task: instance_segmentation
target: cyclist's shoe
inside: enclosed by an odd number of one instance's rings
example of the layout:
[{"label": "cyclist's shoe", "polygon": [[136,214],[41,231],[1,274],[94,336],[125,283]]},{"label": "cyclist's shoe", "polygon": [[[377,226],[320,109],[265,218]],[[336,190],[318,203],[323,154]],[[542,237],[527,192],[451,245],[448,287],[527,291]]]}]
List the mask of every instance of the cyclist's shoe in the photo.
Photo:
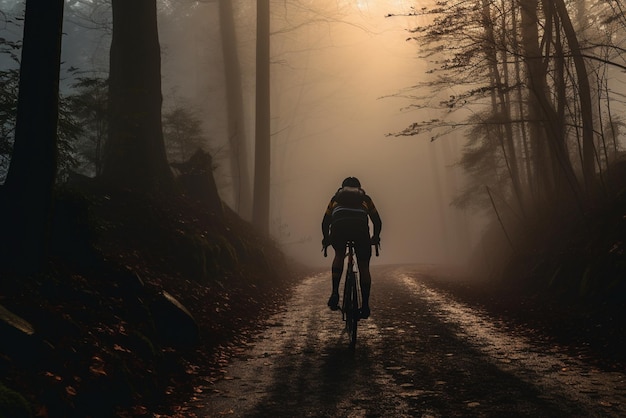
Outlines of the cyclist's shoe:
[{"label": "cyclist's shoe", "polygon": [[370,314],[370,310],[369,306],[363,306],[360,310],[360,317],[361,319],[365,319],[369,318]]},{"label": "cyclist's shoe", "polygon": [[338,302],[339,304],[339,294],[337,293],[332,293],[328,301],[328,306],[329,306],[331,310],[335,311],[339,309]]}]

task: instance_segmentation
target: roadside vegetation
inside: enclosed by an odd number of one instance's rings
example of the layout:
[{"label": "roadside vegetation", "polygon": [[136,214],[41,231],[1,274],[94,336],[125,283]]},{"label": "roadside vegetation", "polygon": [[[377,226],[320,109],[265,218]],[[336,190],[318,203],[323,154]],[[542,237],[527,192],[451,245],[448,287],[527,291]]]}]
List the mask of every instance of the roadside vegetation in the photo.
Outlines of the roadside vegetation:
[{"label": "roadside vegetation", "polygon": [[[15,337],[4,326],[2,338],[0,411],[8,416],[140,416],[156,411],[174,414],[181,411],[168,409],[168,405],[178,404],[184,410],[184,401],[198,392],[195,385],[217,377],[228,358],[244,345],[251,332],[282,303],[301,274],[271,241],[226,208],[223,214],[216,214],[189,197],[149,196],[107,189],[83,179],[87,182],[59,188],[55,202],[52,240],[53,253],[45,273],[25,276],[3,273],[0,283],[0,305],[28,323],[34,333]],[[165,292],[185,307],[181,310],[162,297]]]}]

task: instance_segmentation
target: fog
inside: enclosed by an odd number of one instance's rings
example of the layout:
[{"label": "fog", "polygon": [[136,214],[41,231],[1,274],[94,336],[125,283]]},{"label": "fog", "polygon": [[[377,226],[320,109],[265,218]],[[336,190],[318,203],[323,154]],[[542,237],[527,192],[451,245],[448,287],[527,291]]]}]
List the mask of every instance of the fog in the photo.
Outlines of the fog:
[{"label": "fog", "polygon": [[[406,13],[415,2],[405,0],[345,0],[320,2],[272,2],[271,71],[272,157],[271,166],[271,234],[290,256],[307,264],[320,265],[330,263],[321,254],[321,219],[329,200],[346,176],[356,176],[373,199],[383,220],[381,257],[372,263],[418,262],[422,263],[463,262],[480,233],[481,223],[449,205],[463,182],[460,170],[454,166],[462,146],[463,136],[451,136],[431,142],[429,137],[394,137],[387,134],[400,131],[416,120],[430,118],[427,111],[410,110],[411,100],[401,94],[408,88],[426,80],[427,61],[419,57],[419,45],[407,41],[407,30],[423,22],[424,17],[384,17],[390,13]],[[233,204],[229,167],[225,109],[224,72],[217,3],[176,3],[164,1],[160,3],[159,33],[162,50],[164,110],[182,101],[199,108],[211,151],[217,163],[216,175],[222,197],[227,204]],[[108,63],[109,31],[105,29],[109,18],[107,5],[97,8],[97,22],[87,23],[66,9],[63,46],[63,65],[106,74]],[[235,2],[239,58],[241,62],[245,97],[249,164],[253,166],[255,8],[253,2]],[[4,1],[4,8],[17,8],[21,3]],[[79,2],[72,4],[72,12],[81,11]],[[65,76],[61,85],[67,87],[71,79]],[[87,10],[99,2],[85,2]],[[20,31],[9,27],[17,38]]]},{"label": "fog", "polygon": [[[431,142],[428,137],[386,137],[390,133],[397,132],[423,116],[416,111],[403,110],[411,102],[393,95],[425,79],[427,69],[425,61],[418,57],[418,45],[406,41],[407,29],[417,24],[416,18],[385,18],[386,13],[407,11],[412,1],[359,1],[354,13],[344,18],[347,22],[307,26],[301,36],[273,43],[275,54],[296,48],[303,52],[288,55],[289,66],[273,66],[273,113],[276,127],[286,127],[285,133],[276,128],[273,140],[272,218],[286,225],[289,236],[278,236],[288,253],[310,263],[320,263],[321,221],[326,204],[345,176],[356,176],[373,199],[383,219],[382,257],[374,263],[418,262],[433,263],[462,261],[468,250],[468,235],[463,214],[449,206],[451,198],[460,182],[459,173],[452,167],[458,156],[459,145],[455,137]],[[318,46],[308,49],[307,42]],[[304,44],[297,48],[295,42]]]},{"label": "fog", "polygon": [[[425,22],[423,17],[384,17],[390,13],[406,13],[415,2],[400,0],[317,2],[305,7],[303,2],[272,2],[271,71],[272,157],[271,166],[271,234],[291,257],[311,265],[327,264],[321,253],[321,220],[328,201],[346,176],[356,176],[373,199],[383,219],[382,256],[373,263],[459,263],[465,261],[480,230],[480,224],[449,204],[462,183],[460,171],[455,166],[463,137],[452,136],[432,142],[428,136],[395,138],[387,134],[400,131],[416,120],[429,117],[427,112],[407,109],[412,102],[401,94],[407,89],[426,80],[427,62],[419,57],[419,45],[406,41],[409,29]],[[205,123],[211,137],[218,139],[213,151],[225,157],[221,139],[225,137],[223,73],[217,5],[200,6],[191,19],[195,24],[184,29],[162,18],[160,23],[165,93],[173,91],[204,106],[207,116]],[[249,149],[253,150],[254,102],[254,8],[240,3],[237,16],[237,33],[246,99]],[[231,203],[228,160],[218,156],[219,166],[216,172],[224,201]],[[253,151],[248,151],[251,168]]]},{"label": "fog", "polygon": [[[316,265],[329,263],[321,255],[321,220],[328,201],[346,176],[357,176],[380,210],[383,223],[381,257],[374,263],[463,263],[478,254],[487,216],[492,226],[487,259],[506,259],[514,248],[509,231],[519,240],[528,225],[524,206],[533,207],[539,214],[560,217],[558,210],[569,212],[566,201],[553,192],[554,187],[578,201],[580,197],[559,179],[565,178],[556,164],[547,164],[545,157],[564,161],[569,183],[582,187],[622,158],[621,125],[618,115],[623,114],[623,23],[610,4],[588,4],[591,15],[576,14],[581,39],[592,45],[609,45],[604,52],[598,47],[583,66],[580,55],[571,54],[577,64],[569,69],[585,80],[586,64],[598,87],[583,89],[585,96],[576,97],[577,81],[548,50],[536,52],[551,57],[549,66],[541,69],[521,62],[525,55],[495,43],[503,61],[487,69],[483,53],[470,58],[454,56],[457,36],[464,52],[474,43],[474,31],[483,32],[481,25],[435,37],[445,51],[423,51],[409,30],[428,23],[432,15],[417,16],[413,8],[429,7],[435,3],[409,0],[271,0],[271,128],[270,233],[286,253],[303,262]],[[164,114],[178,107],[190,110],[201,120],[207,150],[213,155],[214,172],[222,200],[246,219],[251,220],[250,207],[239,207],[235,185],[242,178],[253,184],[254,152],[256,3],[248,0],[233,1],[236,43],[224,46],[222,40],[219,1],[157,0]],[[67,95],[77,77],[87,74],[107,78],[111,27],[110,1],[104,0],[66,1],[60,90]],[[236,51],[239,64],[244,107],[238,132],[244,131],[247,175],[237,174],[230,157],[232,130],[228,127],[225,51]],[[506,76],[513,71],[522,86],[526,76],[536,79],[562,75],[539,95],[553,98],[558,109],[566,110],[549,130],[530,121],[542,120],[532,90],[523,85],[514,98],[495,98],[492,71],[502,71]],[[0,0],[0,10],[5,18],[0,38],[19,42],[24,1]],[[435,133],[423,130],[416,136],[394,135],[415,123],[434,120],[457,125]],[[568,149],[543,155],[543,142],[556,140],[549,132],[559,132]],[[482,216],[452,207],[451,202],[460,196],[483,211]],[[523,26],[518,36],[534,49],[550,43],[533,44],[537,34],[523,29],[542,25]],[[503,41],[514,28],[504,20],[498,27]],[[0,64],[4,69],[17,63],[0,53]],[[461,157],[470,159],[465,176],[457,164]],[[468,14],[467,3],[457,2],[459,17]],[[496,103],[509,109],[503,125]],[[438,91],[433,91],[435,73],[443,78]],[[567,84],[566,94],[558,96],[555,87]],[[0,163],[0,181],[7,166],[5,157]],[[550,40],[555,34],[549,27],[543,37]],[[578,43],[567,40],[567,48],[579,48]],[[513,8],[506,12],[515,17],[518,11]],[[468,138],[477,140],[468,150]],[[505,145],[502,128],[508,137]]]},{"label": "fog", "polygon": [[[406,13],[415,2],[405,0],[346,0],[319,2],[273,2],[271,22],[271,102],[272,128],[270,232],[290,256],[312,265],[327,264],[321,253],[321,220],[329,200],[346,176],[358,176],[367,193],[371,195],[382,217],[382,255],[372,263],[420,262],[425,263],[460,263],[467,258],[473,241],[479,236],[480,224],[449,205],[462,181],[460,171],[454,167],[463,139],[452,136],[431,142],[429,137],[387,137],[419,119],[433,117],[426,111],[406,110],[413,103],[399,93],[427,79],[427,61],[419,57],[419,45],[406,41],[409,29],[424,23],[424,17],[384,17],[390,13]],[[216,172],[224,201],[231,202],[224,107],[223,70],[217,5],[200,5],[185,25],[162,18],[160,22],[165,97],[173,92],[204,107],[206,128],[214,142],[212,149],[219,163]],[[250,174],[253,166],[255,9],[253,3],[235,2],[239,58],[242,66],[246,111]]]}]

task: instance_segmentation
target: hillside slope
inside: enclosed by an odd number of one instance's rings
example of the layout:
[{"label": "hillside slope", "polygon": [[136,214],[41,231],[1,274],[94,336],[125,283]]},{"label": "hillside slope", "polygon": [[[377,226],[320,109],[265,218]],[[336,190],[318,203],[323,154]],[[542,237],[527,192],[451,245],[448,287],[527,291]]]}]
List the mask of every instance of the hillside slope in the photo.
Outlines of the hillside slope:
[{"label": "hillside slope", "polygon": [[[31,277],[3,274],[0,283],[0,305],[29,322],[35,330],[34,336],[23,341],[18,338],[5,339],[0,352],[0,415],[17,416],[26,400],[34,416],[139,416],[177,404],[191,395],[199,376],[218,375],[220,366],[237,345],[244,344],[250,332],[282,302],[296,282],[300,272],[293,270],[294,263],[285,258],[275,243],[255,231],[253,227],[226,208],[221,214],[209,211],[205,206],[184,197],[144,196],[125,191],[113,191],[92,184],[59,191],[54,219],[53,238],[53,258],[47,274]],[[186,308],[176,310],[174,298]],[[195,321],[190,323],[186,310]]]}]

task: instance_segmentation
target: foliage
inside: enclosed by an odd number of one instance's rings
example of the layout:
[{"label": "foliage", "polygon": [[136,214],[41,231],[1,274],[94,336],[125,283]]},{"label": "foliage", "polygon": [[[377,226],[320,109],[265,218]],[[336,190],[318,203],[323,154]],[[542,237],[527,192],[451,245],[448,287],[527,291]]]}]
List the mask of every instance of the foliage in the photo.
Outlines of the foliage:
[{"label": "foliage", "polygon": [[[0,70],[0,172],[5,174],[9,164],[12,151],[15,131],[15,116],[17,112],[17,105],[19,89],[19,81],[20,73],[19,69]],[[84,121],[77,117],[80,108],[76,106],[75,100],[71,97],[61,95],[59,103],[58,144],[58,168],[59,180],[63,181],[66,177],[68,172],[77,165],[75,146],[80,136],[85,132]],[[11,58],[17,60],[16,53],[20,46],[16,43],[12,43],[5,40],[0,40],[0,46],[5,46],[1,51],[10,54]]]},{"label": "foliage", "polygon": [[19,75],[19,71],[14,69],[0,71],[0,172],[6,173],[12,150],[15,125],[15,116],[17,109],[17,98]]},{"label": "foliage", "polygon": [[[494,190],[505,191],[509,190],[508,185],[508,176],[506,170],[506,163],[498,148],[499,134],[496,128],[500,122],[496,115],[484,114],[478,114],[468,119],[469,127],[465,147],[459,163],[474,181],[461,193],[457,196],[453,202],[457,207],[483,209],[491,207],[491,202],[485,189],[487,187]],[[505,200],[511,197],[506,195]]]},{"label": "foliage", "polygon": [[[459,164],[470,174],[469,188],[455,200],[458,205],[486,208],[492,204],[475,191],[491,187],[521,214],[541,201],[544,209],[551,211],[587,172],[584,167],[594,166],[595,176],[602,177],[620,153],[618,112],[613,108],[622,105],[608,86],[612,68],[621,68],[619,61],[624,59],[623,51],[615,42],[624,33],[623,19],[616,19],[614,2],[567,3],[562,0],[508,2],[496,0],[442,0],[431,8],[413,9],[409,16],[431,16],[430,22],[411,31],[411,39],[420,43],[422,56],[431,61],[431,80],[416,87],[432,89],[441,116],[419,121],[392,135],[403,136],[430,134],[432,139],[442,139],[453,130],[463,130],[469,140]],[[585,189],[589,197],[595,194],[588,187],[597,183],[585,177],[586,186],[576,184],[573,188]],[[595,156],[589,153],[589,131],[594,131]],[[591,87],[583,85],[586,73],[595,77]],[[588,103],[590,99],[583,94],[586,88],[597,103]],[[580,194],[575,196],[581,206],[585,205]],[[593,107],[593,119],[584,112]],[[568,29],[573,25],[578,28],[577,34]],[[454,91],[453,95],[445,96],[445,91]],[[586,61],[581,64],[581,53]]]},{"label": "foliage", "polygon": [[102,151],[107,135],[108,113],[107,109],[108,95],[108,82],[106,78],[99,76],[78,76],[72,86],[72,93],[66,97],[68,106],[82,128],[76,146],[77,159],[82,163],[82,171],[92,175],[100,175],[102,165]]},{"label": "foliage", "polygon": [[170,162],[184,162],[199,148],[203,149],[207,147],[208,141],[204,134],[202,126],[202,121],[190,107],[182,105],[178,105],[165,112],[163,116],[163,131],[167,155]]},{"label": "foliage", "polygon": [[[202,205],[180,196],[159,197],[106,188],[94,178],[57,188],[52,234],[53,255],[48,272],[40,277],[26,278],[4,274],[0,286],[0,292],[6,296],[7,308],[30,320],[38,335],[53,346],[54,354],[42,362],[23,368],[16,358],[3,356],[3,367],[8,371],[0,381],[18,381],[17,389],[38,408],[52,416],[131,416],[126,410],[164,412],[162,403],[183,404],[200,380],[219,375],[223,359],[233,354],[232,344],[244,343],[255,323],[269,316],[289,292],[296,278],[276,244],[256,231],[229,210],[221,217],[212,214]],[[162,291],[170,293],[190,311],[199,328],[201,341],[197,347],[169,347],[159,337],[149,307],[152,297]]]},{"label": "foliage", "polygon": [[59,103],[58,138],[58,177],[57,181],[64,182],[70,171],[76,167],[78,163],[75,151],[75,145],[85,130],[79,119],[75,116],[73,107],[66,97],[61,96]]},{"label": "foliage", "polygon": [[17,392],[8,388],[0,382],[0,418],[28,418],[32,417],[30,406],[23,396]]}]

